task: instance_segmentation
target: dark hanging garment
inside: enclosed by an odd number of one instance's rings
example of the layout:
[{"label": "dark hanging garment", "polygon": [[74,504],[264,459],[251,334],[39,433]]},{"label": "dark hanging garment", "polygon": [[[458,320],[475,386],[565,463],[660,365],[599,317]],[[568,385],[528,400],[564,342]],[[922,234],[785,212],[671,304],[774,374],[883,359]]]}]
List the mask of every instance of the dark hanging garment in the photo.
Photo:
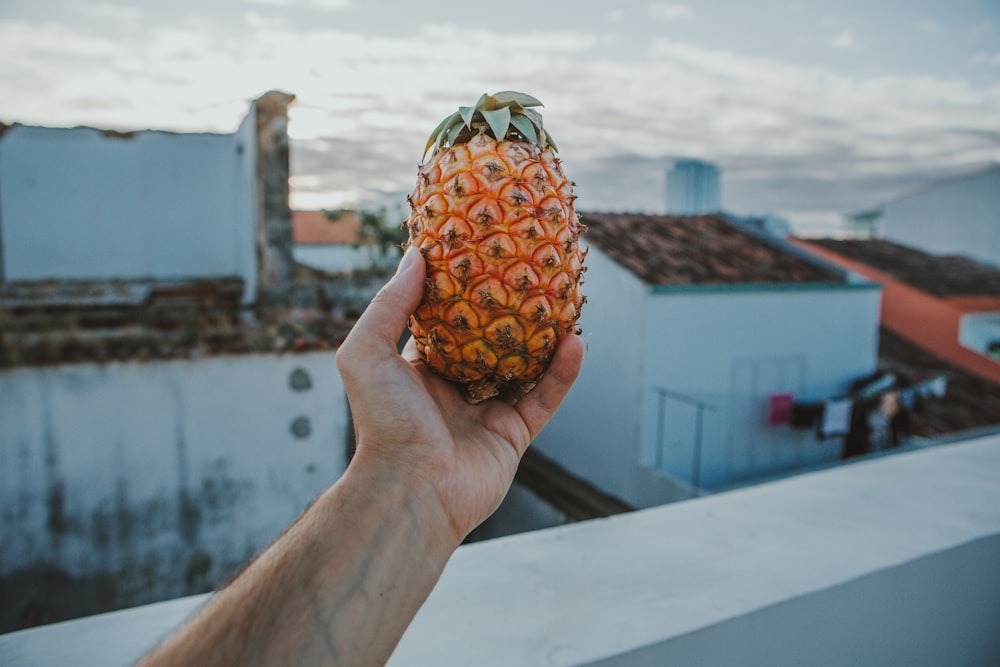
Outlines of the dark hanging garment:
[{"label": "dark hanging garment", "polygon": [[846,459],[867,454],[869,450],[870,429],[868,423],[868,413],[874,407],[869,404],[861,401],[855,403],[852,412],[850,430],[844,440],[841,458]]},{"label": "dark hanging garment", "polygon": [[823,403],[816,403],[793,403],[790,418],[790,424],[793,428],[802,429],[814,429],[822,414],[823,407]]}]

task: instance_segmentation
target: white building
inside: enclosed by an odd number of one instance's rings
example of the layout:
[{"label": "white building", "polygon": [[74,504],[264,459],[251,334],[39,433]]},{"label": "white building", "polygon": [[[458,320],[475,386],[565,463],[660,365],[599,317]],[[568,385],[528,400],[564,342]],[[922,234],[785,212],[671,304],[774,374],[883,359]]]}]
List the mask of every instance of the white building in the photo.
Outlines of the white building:
[{"label": "white building", "polygon": [[385,248],[365,236],[361,220],[365,213],[344,210],[332,212],[320,211],[297,210],[292,212],[293,238],[293,258],[299,264],[328,273],[349,273],[357,271],[393,270],[401,255],[399,246]]},{"label": "white building", "polygon": [[987,169],[976,173],[931,184],[879,207],[876,211],[858,215],[855,219],[876,216],[875,224],[882,238],[938,255],[959,255],[1000,267],[1000,165],[994,165]]},{"label": "white building", "polygon": [[721,212],[720,175],[718,167],[710,163],[692,159],[677,160],[667,174],[666,181],[666,211],[668,215],[695,215]]},{"label": "white building", "polygon": [[0,281],[11,283],[50,280],[122,280],[237,277],[244,283],[244,304],[257,300],[259,282],[270,284],[287,280],[291,276],[290,225],[280,225],[281,210],[262,200],[270,195],[264,184],[269,169],[289,172],[273,155],[284,145],[287,151],[286,110],[292,96],[274,91],[257,100],[234,134],[180,134],[152,131],[122,133],[91,128],[50,128],[14,125],[0,136],[0,182],[3,188],[0,203]]},{"label": "white building", "polygon": [[676,218],[659,216],[583,215],[589,251],[585,290],[588,296],[581,321],[588,350],[581,376],[562,407],[535,445],[570,471],[634,507],[647,507],[690,495],[693,487],[715,488],[838,459],[841,453],[842,438],[818,439],[815,431],[769,423],[770,401],[777,394],[792,394],[797,401],[819,402],[845,393],[852,381],[872,373],[877,365],[880,290],[872,283],[847,282],[842,273],[816,265],[777,241],[761,238],[714,217]]},{"label": "white building", "polygon": [[0,505],[0,632],[210,589],[278,535],[345,468],[352,429],[333,351],[350,324],[335,329],[330,309],[357,310],[362,295],[314,309],[324,285],[295,282],[288,197],[287,94],[271,93],[253,102],[245,120],[234,134],[120,133],[95,129],[11,126],[0,137]]}]

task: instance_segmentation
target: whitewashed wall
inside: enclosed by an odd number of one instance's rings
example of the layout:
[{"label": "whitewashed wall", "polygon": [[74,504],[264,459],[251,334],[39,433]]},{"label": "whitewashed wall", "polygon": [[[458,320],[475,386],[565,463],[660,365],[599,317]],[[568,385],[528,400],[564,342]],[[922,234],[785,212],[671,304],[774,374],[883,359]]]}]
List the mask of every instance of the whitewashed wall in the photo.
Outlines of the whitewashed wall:
[{"label": "whitewashed wall", "polygon": [[254,355],[167,362],[69,366],[13,370],[0,373],[0,589],[5,590],[0,632],[14,625],[97,611],[87,603],[105,609],[165,599],[208,589],[279,534],[345,468],[348,409],[332,352],[292,356]]},{"label": "whitewashed wall", "polygon": [[364,246],[356,248],[349,244],[297,244],[292,249],[293,257],[297,262],[316,269],[329,272],[346,272],[367,270],[374,267],[385,268],[393,267],[399,261],[400,253],[399,249],[391,249],[386,257],[380,256],[378,249],[372,246]]},{"label": "whitewashed wall", "polygon": [[967,313],[961,317],[959,325],[959,344],[985,355],[989,354],[990,345],[1000,341],[1000,312],[979,312],[975,313]]},{"label": "whitewashed wall", "polygon": [[[817,441],[813,434],[767,425],[767,402],[772,391],[791,391],[804,398],[824,399],[845,391],[849,382],[876,370],[880,292],[874,285],[842,285],[819,289],[693,289],[656,294],[594,246],[588,255],[585,291],[588,296],[581,321],[588,350],[581,375],[562,408],[538,438],[535,445],[571,471],[633,506],[646,507],[689,497],[694,477],[707,488],[836,459],[840,455],[841,440]],[[699,473],[694,474],[695,407],[668,400],[664,416],[664,437],[660,440],[657,386],[712,404],[713,410],[704,414]],[[658,462],[655,449],[662,444],[664,458]]]},{"label": "whitewashed wall", "polygon": [[669,477],[640,464],[640,420],[642,416],[642,386],[643,368],[648,363],[644,347],[646,287],[634,275],[618,266],[593,245],[587,257],[588,270],[584,290],[588,297],[580,322],[587,350],[580,376],[561,408],[533,445],[575,474],[631,505],[644,507],[687,497],[686,488],[675,484]]},{"label": "whitewashed wall", "polygon": [[[675,476],[711,488],[838,459],[843,439],[817,440],[815,432],[768,424],[770,395],[786,391],[803,401],[819,401],[845,394],[851,382],[876,371],[878,358],[880,291],[873,285],[814,287],[792,285],[770,289],[746,286],[667,291],[651,295],[647,303],[645,364],[643,377],[641,450],[643,462],[650,465],[660,458],[663,467]],[[696,453],[696,408],[676,400],[666,400],[661,435],[659,406],[654,387],[662,387],[709,404],[703,415],[700,458]]]},{"label": "whitewashed wall", "polygon": [[0,139],[0,221],[3,238],[3,279],[13,282],[55,278],[86,279],[240,276],[247,282],[249,300],[256,282],[256,261],[254,239],[255,192],[255,126],[252,112],[236,134],[176,134],[148,131],[119,136],[90,128],[59,129],[14,125]]},{"label": "whitewashed wall", "polygon": [[955,254],[962,255],[1000,267],[1000,165],[991,170],[978,174],[933,185],[883,206],[881,222],[882,236],[889,240],[919,248],[934,254]]}]

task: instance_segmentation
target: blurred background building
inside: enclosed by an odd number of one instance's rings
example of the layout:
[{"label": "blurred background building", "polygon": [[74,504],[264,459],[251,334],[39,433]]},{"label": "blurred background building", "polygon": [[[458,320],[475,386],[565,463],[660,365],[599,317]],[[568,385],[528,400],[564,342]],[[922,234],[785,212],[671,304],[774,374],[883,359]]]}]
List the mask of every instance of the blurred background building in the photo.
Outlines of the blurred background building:
[{"label": "blurred background building", "polygon": [[693,215],[717,213],[721,211],[721,190],[720,171],[716,165],[696,159],[681,159],[676,161],[666,175],[666,214],[671,215]]}]

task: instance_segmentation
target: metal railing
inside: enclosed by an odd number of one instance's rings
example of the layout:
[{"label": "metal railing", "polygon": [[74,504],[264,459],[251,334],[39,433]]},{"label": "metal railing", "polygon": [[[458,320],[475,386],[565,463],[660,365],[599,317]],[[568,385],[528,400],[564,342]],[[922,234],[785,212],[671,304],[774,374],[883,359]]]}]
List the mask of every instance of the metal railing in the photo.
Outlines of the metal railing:
[{"label": "metal railing", "polygon": [[652,389],[658,395],[657,418],[657,442],[655,456],[655,464],[657,469],[663,469],[663,459],[667,400],[671,399],[686,404],[694,406],[696,410],[695,421],[695,428],[692,458],[691,484],[695,489],[695,495],[699,494],[700,484],[703,426],[705,412],[717,410],[716,406],[688,395],[657,386]]}]

